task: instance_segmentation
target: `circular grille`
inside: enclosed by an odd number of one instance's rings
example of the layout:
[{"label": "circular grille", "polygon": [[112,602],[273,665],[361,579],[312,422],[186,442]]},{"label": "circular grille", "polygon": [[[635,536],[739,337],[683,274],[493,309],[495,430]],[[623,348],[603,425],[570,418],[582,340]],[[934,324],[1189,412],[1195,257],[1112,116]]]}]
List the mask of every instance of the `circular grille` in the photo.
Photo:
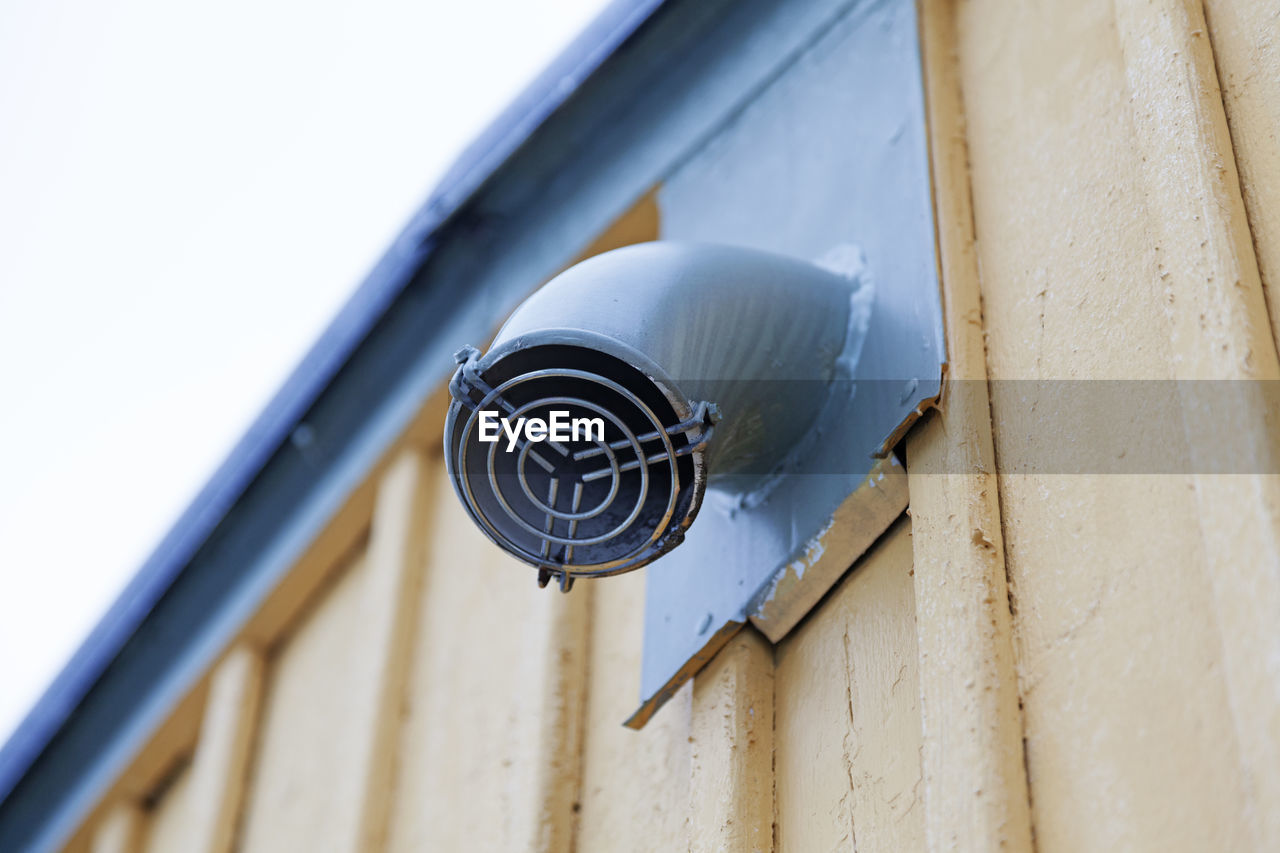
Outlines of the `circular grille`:
[{"label": "circular grille", "polygon": [[[478,352],[470,347],[459,353],[460,367],[450,387],[454,397],[447,424],[446,445],[451,476],[468,512],[491,539],[538,570],[542,585],[555,576],[566,590],[574,577],[611,575],[639,567],[677,545],[697,508],[696,453],[704,447],[715,410],[705,404],[692,405],[693,417],[682,420],[654,382],[614,357],[575,347],[541,347],[515,352],[480,373]],[[535,418],[548,425],[559,424],[560,433],[538,441],[521,427]]]}]

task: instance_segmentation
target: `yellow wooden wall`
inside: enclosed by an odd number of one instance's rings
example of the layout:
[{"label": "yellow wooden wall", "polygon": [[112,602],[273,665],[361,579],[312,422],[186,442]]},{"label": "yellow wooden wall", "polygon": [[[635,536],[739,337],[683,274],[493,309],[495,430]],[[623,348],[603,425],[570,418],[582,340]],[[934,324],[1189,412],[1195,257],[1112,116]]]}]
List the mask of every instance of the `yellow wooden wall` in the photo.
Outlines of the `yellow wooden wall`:
[{"label": "yellow wooden wall", "polygon": [[[401,444],[94,813],[67,849],[108,851],[729,850],[1280,850],[1280,479],[1275,475],[999,474],[995,464],[1070,438],[1029,417],[1006,379],[1280,379],[1280,6],[1241,0],[1076,0],[1026,4],[924,1],[921,14],[940,258],[952,380],[940,404],[906,438],[911,508],[776,649],[747,628],[639,733],[620,726],[636,705],[642,637],[643,573],[578,585],[569,596],[536,588],[531,571],[503,556],[468,521],[445,477],[437,448],[438,400]],[[1268,454],[1280,446],[1261,400],[1245,386],[1223,425]],[[657,235],[654,204],[643,202],[587,253]]]},{"label": "yellow wooden wall", "polygon": [[[989,370],[992,379],[1277,379],[1280,374],[1253,247],[1280,238],[1272,229],[1248,227],[1208,29],[1199,3],[1170,0],[1103,0],[1015,5],[978,1],[957,6],[958,72],[964,97]],[[1035,839],[1041,851],[1151,848],[1166,850],[1280,849],[1280,480],[1274,475],[1013,475],[1000,478],[999,488]],[[1031,450],[1030,444],[1066,440],[1049,422],[1025,431],[1011,386],[995,381],[991,404],[997,456]],[[1255,385],[1241,383],[1238,405],[1218,413],[1216,428],[1276,449]],[[1277,17],[1261,3],[1221,3],[1269,25],[1274,46]],[[1239,149],[1244,161],[1253,160],[1252,143]],[[1271,117],[1279,107],[1272,82]]]}]

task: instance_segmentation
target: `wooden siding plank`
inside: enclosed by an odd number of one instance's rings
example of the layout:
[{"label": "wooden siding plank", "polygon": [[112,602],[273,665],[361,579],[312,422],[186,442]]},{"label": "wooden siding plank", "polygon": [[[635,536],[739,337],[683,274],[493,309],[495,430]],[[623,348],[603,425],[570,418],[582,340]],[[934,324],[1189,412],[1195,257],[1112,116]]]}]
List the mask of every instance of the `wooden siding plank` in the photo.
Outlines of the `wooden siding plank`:
[{"label": "wooden siding plank", "polygon": [[437,496],[431,518],[425,582],[413,603],[420,624],[406,693],[389,846],[392,851],[443,850],[570,850],[576,799],[589,592],[582,583],[568,595],[537,587],[535,570],[514,560],[486,539],[464,510],[442,470],[431,485]]},{"label": "wooden siding plank", "polygon": [[749,627],[738,633],[694,679],[691,716],[690,850],[696,853],[766,853],[773,850],[773,757],[774,693],[773,648],[763,636]]},{"label": "wooden siding plank", "polygon": [[[1100,0],[1030,6],[978,1],[956,7],[997,457],[1008,470],[1080,438],[1068,427],[1035,413],[1015,379],[1171,379],[1192,376],[1238,377],[1243,340],[1235,323],[1257,324],[1247,273],[1229,260],[1241,245],[1220,191],[1227,183],[1213,157],[1210,87],[1185,25],[1177,35],[1156,20],[1169,10]],[[1231,512],[1242,513],[1227,529],[1250,528],[1254,544],[1233,553],[1255,582],[1277,564],[1268,552],[1258,484],[1217,491],[1220,509],[1205,517],[1204,478],[1178,475],[1033,473],[1000,474],[999,481],[1036,845],[1040,851],[1141,848],[1169,850],[1246,849],[1254,838],[1224,641],[1257,628],[1250,615],[1236,628],[1213,602],[1223,559],[1232,557],[1221,534],[1204,529]],[[1176,444],[1195,437],[1152,418],[1149,441]],[[1211,341],[1230,345],[1224,357],[1202,351]],[[1215,303],[1201,332],[1197,328],[1206,301]],[[1246,434],[1258,437],[1257,423],[1245,425]]]},{"label": "wooden siding plank", "polygon": [[687,849],[690,844],[690,728],[693,684],[687,682],[641,731],[626,729],[621,724],[635,707],[640,675],[644,601],[644,572],[636,572],[591,583],[592,605],[587,683],[586,724],[582,764],[581,808],[575,848],[582,851],[609,850],[618,853]]},{"label": "wooden siding plank", "polygon": [[776,649],[776,790],[777,838],[779,851],[853,850],[921,850],[925,846],[920,767],[921,744],[910,523],[904,519],[894,525],[812,615]]},{"label": "wooden siding plank", "polygon": [[368,548],[341,576],[275,656],[266,694],[259,746],[245,821],[242,850],[314,849],[360,851],[379,849],[392,766],[395,720],[399,711],[411,622],[409,616],[421,564],[420,543],[428,462],[418,451],[408,450],[394,461],[380,480]]},{"label": "wooden siding plank", "polygon": [[[1254,380],[1280,381],[1280,365],[1272,336],[1201,4],[1198,0],[1116,0],[1117,21],[1140,150],[1146,208],[1154,213],[1157,261],[1170,298],[1175,375],[1182,380],[1230,380],[1230,404],[1207,413],[1191,412],[1187,428],[1198,472],[1212,471],[1212,458],[1201,450],[1216,447],[1214,435],[1236,436],[1242,456],[1261,467],[1243,476],[1198,473],[1195,479],[1196,504],[1217,611],[1231,716],[1239,741],[1248,815],[1258,849],[1280,850],[1280,690],[1280,477],[1274,476],[1280,456],[1280,413],[1268,408],[1277,399]],[[1199,403],[1186,393],[1188,410]]]},{"label": "wooden siding plank", "polygon": [[[243,644],[233,648],[211,674],[210,687],[200,734],[190,768],[184,775],[188,782],[183,820],[187,842],[181,845],[154,848],[187,851],[191,853],[226,853],[232,849],[241,809],[249,759],[258,717],[264,664],[261,651]],[[166,800],[178,792],[171,789]]]},{"label": "wooden siding plank", "polygon": [[1274,339],[1280,343],[1280,5],[1256,0],[1204,0],[1204,7],[1237,168],[1267,302]]},{"label": "wooden siding plank", "polygon": [[922,5],[921,23],[945,325],[949,364],[940,405],[907,436],[908,472],[914,567],[915,606],[921,694],[923,800],[929,850],[1032,850],[1030,815],[994,457],[963,110],[957,67],[954,4],[928,1]]},{"label": "wooden siding plank", "polygon": [[121,801],[110,807],[105,814],[101,822],[94,831],[90,849],[92,853],[135,853],[139,850],[145,823],[145,815],[140,805],[133,801]]}]

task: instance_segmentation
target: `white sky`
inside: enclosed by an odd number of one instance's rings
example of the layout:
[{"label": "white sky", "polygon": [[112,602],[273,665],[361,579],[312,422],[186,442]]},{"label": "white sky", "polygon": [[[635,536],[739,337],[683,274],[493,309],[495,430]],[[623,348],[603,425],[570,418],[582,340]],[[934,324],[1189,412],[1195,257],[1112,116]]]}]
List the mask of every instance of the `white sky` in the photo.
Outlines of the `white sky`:
[{"label": "white sky", "polygon": [[14,728],[462,147],[594,16],[604,0],[489,0],[361,3],[134,0],[10,0],[0,5],[0,742]]}]

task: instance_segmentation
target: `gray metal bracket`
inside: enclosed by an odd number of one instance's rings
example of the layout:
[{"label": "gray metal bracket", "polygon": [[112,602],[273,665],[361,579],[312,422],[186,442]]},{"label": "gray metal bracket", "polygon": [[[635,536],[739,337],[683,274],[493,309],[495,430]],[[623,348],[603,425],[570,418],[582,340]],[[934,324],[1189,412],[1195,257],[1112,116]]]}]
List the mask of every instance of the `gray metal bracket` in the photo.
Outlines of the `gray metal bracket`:
[{"label": "gray metal bracket", "polygon": [[799,473],[783,474],[762,501],[743,501],[710,492],[684,544],[647,568],[645,627],[640,704],[625,725],[638,729],[748,621],[775,643],[782,639],[907,507],[907,478],[890,449],[939,392],[946,358],[936,259],[916,9],[910,0],[854,4],[830,23],[742,109],[715,131],[664,181],[658,195],[663,238],[736,244],[839,264],[856,257],[874,295],[866,337],[846,400],[825,413]]}]

